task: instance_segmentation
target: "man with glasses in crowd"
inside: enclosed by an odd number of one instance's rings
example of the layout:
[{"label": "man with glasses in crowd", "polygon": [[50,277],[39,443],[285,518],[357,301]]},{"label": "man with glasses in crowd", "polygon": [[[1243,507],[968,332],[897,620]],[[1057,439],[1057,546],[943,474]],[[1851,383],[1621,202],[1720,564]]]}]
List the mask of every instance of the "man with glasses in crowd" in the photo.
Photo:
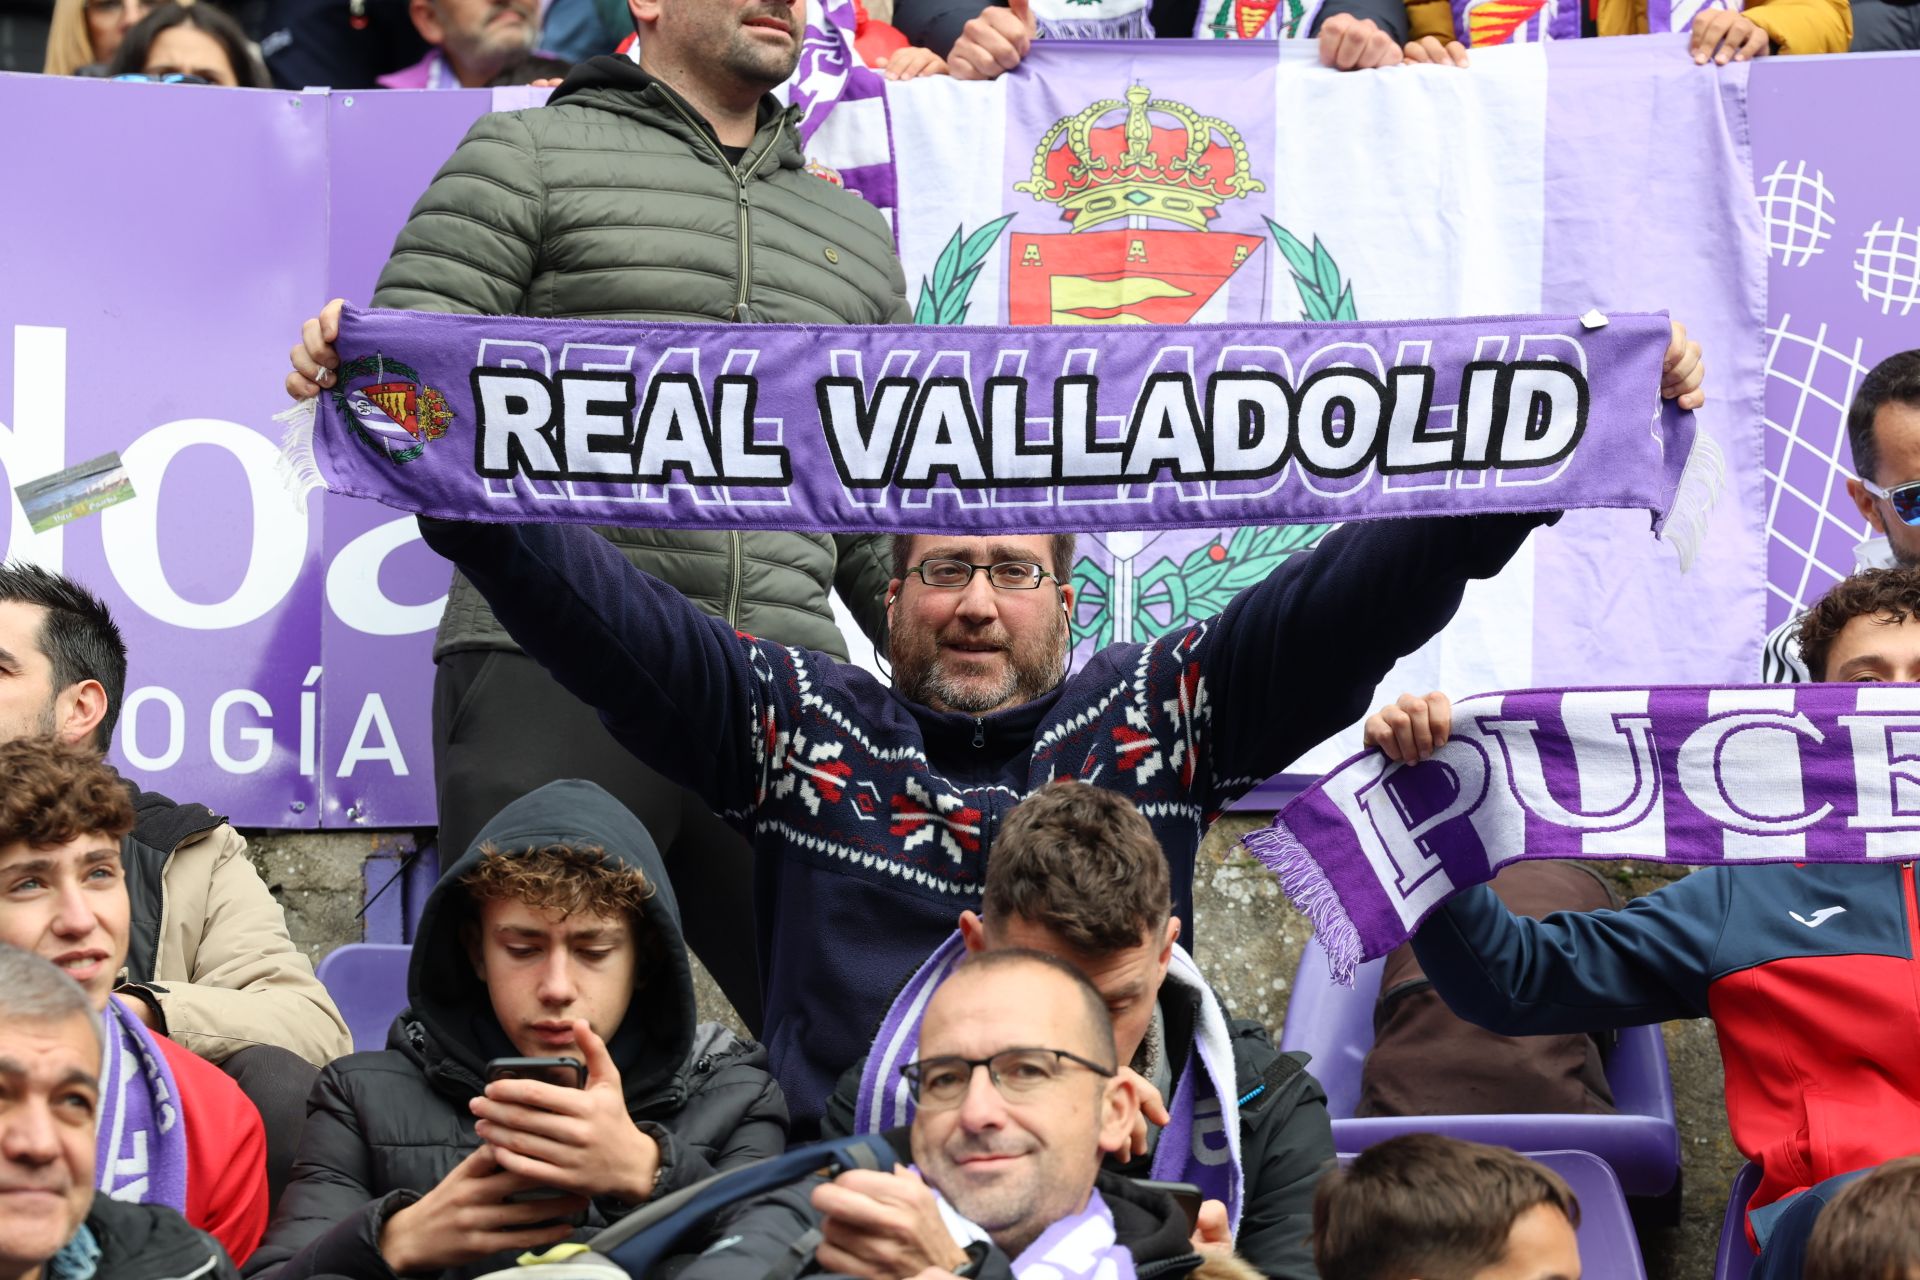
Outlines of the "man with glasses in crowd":
[{"label": "man with glasses in crowd", "polygon": [[[1317,743],[1359,720],[1392,664],[1428,641],[1456,612],[1467,581],[1497,574],[1546,513],[1375,521],[1343,527],[1235,597],[1221,613],[1149,642],[1108,645],[1071,673],[1073,535],[898,536],[884,602],[893,687],[818,652],[760,641],[703,612],[583,526],[420,522],[424,538],[475,586],[513,639],[598,715],[622,747],[697,795],[748,837],[755,853],[755,917],[767,1047],[800,1135],[812,1134],[840,1072],[866,1055],[865,1032],[882,1018],[889,994],[950,934],[955,917],[980,904],[987,857],[1001,819],[1031,791],[1057,777],[1077,777],[1128,796],[1147,817],[1168,860],[1181,937],[1195,938],[1191,909],[1195,853],[1215,815]],[[1689,410],[1701,404],[1699,348],[1676,326],[1662,390]],[[682,891],[689,916],[700,911],[697,893]]]},{"label": "man with glasses in crowd", "polygon": [[1129,1275],[1151,1269],[1155,1277],[1243,1280],[1253,1274],[1225,1244],[1200,1243],[1184,1212],[1166,1195],[1102,1169],[1103,1158],[1129,1148],[1139,1105],[1137,1077],[1118,1071],[1112,1027],[1101,995],[1077,969],[1045,953],[1013,950],[974,955],[945,979],[928,1002],[917,1060],[900,1069],[917,1102],[910,1134],[913,1169],[847,1171],[831,1182],[816,1180],[774,1194],[731,1221],[725,1238],[683,1274],[682,1280],[731,1280],[812,1272],[885,1280],[912,1278]]},{"label": "man with glasses in crowd", "polygon": [[[1855,475],[1846,481],[1847,492],[1872,532],[1855,550],[1856,569],[1920,566],[1920,348],[1895,354],[1877,364],[1862,381],[1847,411],[1847,428]],[[1800,654],[1798,635],[1802,615],[1796,612],[1770,634],[1762,652],[1762,680],[1773,683],[1800,683],[1813,678]]]}]

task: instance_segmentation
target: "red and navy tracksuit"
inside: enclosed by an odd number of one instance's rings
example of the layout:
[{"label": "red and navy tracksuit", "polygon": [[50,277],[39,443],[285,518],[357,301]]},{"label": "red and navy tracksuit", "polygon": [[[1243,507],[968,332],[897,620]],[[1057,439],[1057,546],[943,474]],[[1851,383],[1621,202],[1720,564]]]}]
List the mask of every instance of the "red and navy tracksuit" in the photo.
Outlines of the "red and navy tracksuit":
[{"label": "red and navy tracksuit", "polygon": [[1459,894],[1431,917],[1414,936],[1415,954],[1447,1004],[1468,1021],[1508,1035],[1595,1031],[1704,1015],[1714,1019],[1723,1056],[1728,1117],[1737,1147],[1762,1168],[1761,1184],[1749,1204],[1750,1226],[1763,1240],[1784,1201],[1829,1178],[1920,1151],[1920,920],[1912,865],[1767,864],[1702,869],[1617,911],[1561,912],[1539,921],[1515,916],[1484,886]]}]

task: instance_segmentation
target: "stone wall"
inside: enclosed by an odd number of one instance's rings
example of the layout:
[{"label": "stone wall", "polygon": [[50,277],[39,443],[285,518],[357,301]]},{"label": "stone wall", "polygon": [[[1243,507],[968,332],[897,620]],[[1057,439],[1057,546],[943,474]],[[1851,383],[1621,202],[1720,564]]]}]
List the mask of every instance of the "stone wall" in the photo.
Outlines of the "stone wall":
[{"label": "stone wall", "polygon": [[[1277,1033],[1284,1020],[1292,977],[1312,927],[1284,900],[1273,877],[1255,862],[1235,856],[1235,840],[1266,819],[1231,815],[1217,826],[1202,848],[1195,884],[1196,929],[1204,940],[1198,957],[1204,971],[1237,1015],[1263,1020]],[[1642,1241],[1651,1280],[1695,1280],[1710,1275],[1728,1188],[1742,1161],[1727,1133],[1719,1051],[1710,1020],[1671,1023],[1664,1029],[1674,1077],[1683,1162],[1683,1189],[1678,1226],[1649,1233]],[[298,833],[247,832],[261,875],[286,911],[292,940],[317,961],[335,946],[362,939],[363,865],[371,856],[391,857],[394,833]],[[1625,863],[1608,868],[1626,897],[1647,893],[1681,872],[1674,868]],[[703,1015],[739,1025],[714,984],[695,966]],[[431,832],[405,833],[423,845]]]}]

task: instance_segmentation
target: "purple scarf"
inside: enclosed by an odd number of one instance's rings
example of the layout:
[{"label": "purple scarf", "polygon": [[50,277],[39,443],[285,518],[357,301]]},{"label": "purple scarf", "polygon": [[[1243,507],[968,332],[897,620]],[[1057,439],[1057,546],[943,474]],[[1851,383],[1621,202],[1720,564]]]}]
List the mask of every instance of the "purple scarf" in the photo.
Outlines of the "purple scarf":
[{"label": "purple scarf", "polygon": [[849,532],[1092,530],[1315,523],[1400,516],[1609,507],[1646,509],[1688,560],[1717,487],[1711,442],[1656,396],[1669,322],[1650,315],[1239,326],[935,327],[672,325],[348,310],[341,321],[339,383],[320,397],[317,426],[293,423],[287,454],[305,483],[448,519]]},{"label": "purple scarf", "polygon": [[798,128],[811,173],[857,193],[890,217],[899,200],[893,159],[885,77],[866,66],[855,45],[857,19],[851,0],[824,0],[810,5],[797,70],[784,89],[790,103],[802,108]]},{"label": "purple scarf", "polygon": [[[1132,1253],[1118,1242],[1112,1214],[1098,1190],[1092,1190],[1085,1209],[1056,1221],[1009,1263],[1015,1280],[1135,1280],[1136,1272]],[[967,1220],[934,1188],[935,1201],[954,1240],[961,1245],[992,1239],[984,1229]]]},{"label": "purple scarf", "polygon": [[1375,750],[1353,757],[1291,803],[1270,828],[1248,835],[1244,847],[1278,875],[1294,904],[1311,919],[1337,979],[1348,983],[1357,964],[1387,954],[1451,894],[1491,879],[1502,864],[1521,858],[1645,859],[1687,864],[1904,861],[1920,857],[1920,685],[1834,683],[1760,687],[1539,690],[1478,695],[1454,704],[1452,738],[1431,760],[1415,766],[1395,765]]},{"label": "purple scarf", "polygon": [[113,1200],[167,1205],[184,1213],[187,1206],[187,1160],[185,1127],[174,1077],[153,1033],[122,1005],[119,997],[111,997],[103,1014],[102,1098],[97,1131],[97,1186]]},{"label": "purple scarf", "polygon": [[[1151,1177],[1162,1181],[1190,1182],[1200,1187],[1205,1197],[1226,1204],[1231,1226],[1237,1230],[1241,1213],[1243,1177],[1240,1167],[1239,1123],[1232,1049],[1224,1012],[1186,951],[1176,944],[1166,982],[1195,992],[1200,1016],[1169,1107],[1170,1119],[1155,1147]],[[853,1124],[855,1133],[880,1133],[911,1124],[915,1105],[899,1068],[918,1059],[920,1029],[927,1003],[935,990],[966,957],[962,936],[957,931],[923,963],[902,989],[885,1016],[862,1071]],[[1179,1046],[1167,1046],[1170,1058]]]},{"label": "purple scarf", "polygon": [[[1572,39],[1582,36],[1582,9],[1587,0],[1451,0],[1454,27],[1458,40],[1473,47]],[[1709,9],[1742,9],[1736,0],[1651,0],[1647,3],[1648,34],[1664,34],[1689,31],[1694,17]]]}]

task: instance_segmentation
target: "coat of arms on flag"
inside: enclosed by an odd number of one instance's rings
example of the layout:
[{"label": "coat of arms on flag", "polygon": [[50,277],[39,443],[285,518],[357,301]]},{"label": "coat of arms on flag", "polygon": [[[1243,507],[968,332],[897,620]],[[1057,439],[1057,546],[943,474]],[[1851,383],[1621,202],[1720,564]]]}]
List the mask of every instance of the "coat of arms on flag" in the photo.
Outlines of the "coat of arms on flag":
[{"label": "coat of arms on flag", "polygon": [[1122,99],[1105,99],[1053,124],[1035,148],[1031,178],[1013,188],[1059,207],[1072,229],[1062,234],[1011,234],[1007,292],[1010,324],[1090,323],[1177,324],[1190,320],[1263,244],[1262,236],[1212,230],[1222,204],[1266,189],[1251,173],[1247,146],[1236,128],[1178,102],[1154,99],[1148,86],[1134,85]]}]

